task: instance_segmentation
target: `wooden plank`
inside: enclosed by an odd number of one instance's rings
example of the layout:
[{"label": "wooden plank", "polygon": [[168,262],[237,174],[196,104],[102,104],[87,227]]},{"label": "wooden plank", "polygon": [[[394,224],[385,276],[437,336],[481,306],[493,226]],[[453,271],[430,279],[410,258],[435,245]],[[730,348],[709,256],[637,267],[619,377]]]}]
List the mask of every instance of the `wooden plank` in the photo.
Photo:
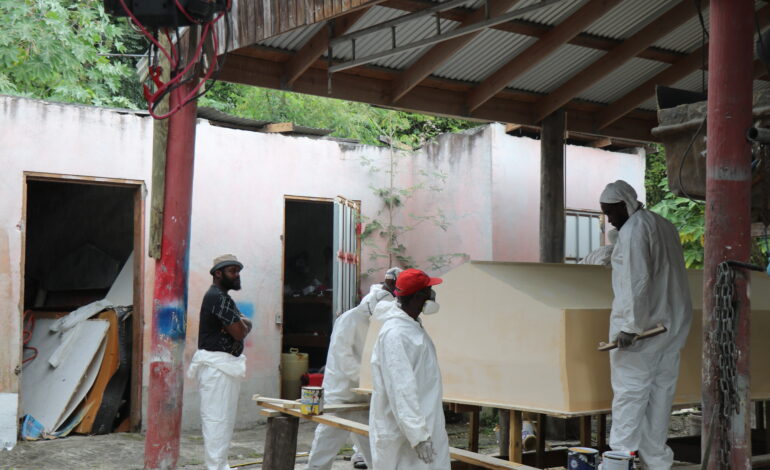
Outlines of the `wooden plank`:
[{"label": "wooden plank", "polygon": [[564,110],[559,110],[544,119],[541,132],[541,166],[540,215],[539,235],[540,241],[540,262],[549,263],[564,263],[565,237],[565,224],[564,209],[565,191],[564,174],[565,170],[564,157],[565,147],[564,142],[566,118]]},{"label": "wooden plank", "polygon": [[106,345],[104,355],[96,379],[87,394],[84,402],[84,406],[89,407],[81,422],[73,431],[79,434],[90,434],[97,414],[101,405],[103,395],[109,381],[118,369],[120,364],[118,322],[117,313],[113,310],[108,310],[97,315],[96,318],[107,321],[109,325],[106,335]]},{"label": "wooden plank", "polygon": [[145,205],[146,189],[143,183],[135,186],[134,203],[133,273],[134,277],[133,292],[134,299],[131,319],[132,325],[132,347],[130,393],[130,430],[137,432],[141,430],[142,406],[142,378],[144,359],[144,348],[143,335],[144,331],[145,293],[144,283],[145,259],[141,254],[145,252]]},{"label": "wooden plank", "polygon": [[510,461],[521,463],[522,461],[522,412],[517,410],[510,411],[509,440],[509,449],[508,456]]},{"label": "wooden plank", "polygon": [[282,416],[268,418],[268,421],[263,464],[263,468],[274,470],[293,470],[295,466],[299,418],[292,416]]},{"label": "wooden plank", "polygon": [[280,416],[284,413],[282,413],[278,411],[267,409],[261,409],[259,413],[260,413],[261,416],[269,417],[267,418],[273,417]]},{"label": "wooden plank", "polygon": [[[285,409],[280,406],[267,402],[257,401],[258,405],[295,417],[305,419],[329,426],[348,431],[368,437],[369,426],[364,424],[342,418],[336,416],[320,415],[304,415],[295,410]],[[538,470],[528,466],[495,458],[487,455],[479,454],[466,450],[450,447],[449,449],[451,458],[485,468],[493,470]],[[273,468],[266,465],[263,468]],[[293,448],[296,449],[296,442]]]},{"label": "wooden plank", "polygon": [[537,437],[536,460],[536,466],[539,468],[543,468],[545,465],[545,445],[546,443],[545,426],[546,415],[539,413],[537,416],[536,427]]},{"label": "wooden plank", "polygon": [[[151,181],[150,228],[148,254],[151,258],[160,259],[161,253],[161,241],[163,229],[162,225],[165,193],[165,180],[166,152],[168,133],[168,119],[162,120],[153,120],[152,174]],[[170,68],[164,55],[160,53],[161,79],[166,83],[170,78]],[[156,113],[162,115],[168,112],[169,97],[167,96],[156,106]],[[168,48],[170,43],[164,35],[160,35],[160,43],[164,48]]]},{"label": "wooden plank", "polygon": [[[409,92],[419,83],[427,77],[478,36],[483,31],[479,31],[470,34],[449,40],[435,45],[428,49],[407,69],[397,78],[393,85],[391,96],[391,101],[396,102]],[[490,17],[498,16],[510,10],[519,0],[498,0],[490,2],[488,7]],[[468,15],[458,27],[465,26],[483,21],[486,16],[485,8],[481,7]]]},{"label": "wooden plank", "polygon": [[658,40],[678,27],[696,14],[696,9],[691,0],[683,0],[678,4],[665,12],[647,26],[623,42],[596,61],[568,80],[563,85],[540,100],[536,106],[535,115],[536,121],[540,121],[567,103],[580,93],[590,87],[621,66]]},{"label": "wooden plank", "polygon": [[281,123],[276,123],[268,124],[260,130],[261,132],[272,133],[277,133],[294,132],[294,124],[291,122],[283,122]]},{"label": "wooden plank", "polygon": [[[532,103],[527,101],[529,95],[520,93],[514,94],[503,92],[469,116],[465,106],[464,95],[447,89],[421,85],[399,102],[397,109],[447,116],[501,122],[517,122],[527,125],[534,125]],[[389,106],[390,81],[383,78],[372,78],[359,73],[338,73],[334,75],[332,94],[328,95],[326,65],[319,62],[301,76],[293,86],[293,91],[378,105]],[[245,55],[261,51],[245,50],[240,54],[230,54],[220,74],[220,80],[257,86],[280,89],[283,66],[275,59],[267,60]],[[602,135],[624,139],[652,142],[658,139],[650,134],[650,129],[658,124],[654,112],[645,112],[622,118],[602,131]],[[597,106],[577,102],[569,104],[570,115],[569,130],[595,135],[595,112],[585,109],[597,109]],[[271,50],[267,55],[279,57],[287,55]],[[386,71],[377,71],[378,76],[393,77]]]},{"label": "wooden plank", "polygon": [[[351,404],[324,404],[324,412],[332,413],[356,411],[364,411],[369,409],[369,403],[355,403]],[[297,401],[266,397],[256,394],[251,399],[259,404],[264,403],[270,403],[274,405],[281,406],[286,408],[295,410],[300,409],[301,403]]]},{"label": "wooden plank", "polygon": [[593,141],[588,144],[589,147],[596,148],[600,148],[600,149],[608,147],[612,145],[613,143],[612,139],[608,137],[604,137]]},{"label": "wooden plank", "polygon": [[619,3],[621,0],[591,0],[529,47],[491,74],[468,95],[468,107],[472,111],[478,108],[510,84],[513,80],[522,75],[569,41]]},{"label": "wooden plank", "polygon": [[583,447],[592,447],[592,416],[584,416],[580,418],[580,442]]},{"label": "wooden plank", "polygon": [[607,414],[603,413],[599,414],[598,433],[598,438],[597,447],[600,452],[603,452],[607,447]]},{"label": "wooden plank", "polygon": [[517,124],[507,123],[505,127],[505,131],[506,133],[510,133],[515,131],[523,127],[521,124]]},{"label": "wooden plank", "polygon": [[479,447],[480,416],[480,408],[470,411],[469,428],[468,450],[472,452],[478,453]]}]

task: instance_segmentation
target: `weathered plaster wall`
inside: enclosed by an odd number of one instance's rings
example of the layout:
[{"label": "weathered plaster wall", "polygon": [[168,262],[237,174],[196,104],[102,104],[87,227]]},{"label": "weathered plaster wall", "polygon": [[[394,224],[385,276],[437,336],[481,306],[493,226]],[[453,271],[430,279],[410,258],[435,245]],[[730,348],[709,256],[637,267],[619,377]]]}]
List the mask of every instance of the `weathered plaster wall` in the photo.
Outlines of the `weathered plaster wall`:
[{"label": "weathered plaster wall", "polygon": [[[227,129],[200,120],[197,131],[190,260],[187,361],[196,349],[200,301],[211,280],[208,273],[212,259],[222,253],[235,253],[244,263],[242,290],[231,295],[253,317],[255,328],[247,341],[248,372],[241,394],[238,426],[247,426],[260,418],[249,397],[256,393],[277,396],[279,384],[280,338],[282,246],[285,195],[333,198],[338,195],[361,201],[364,217],[382,219],[382,203],[372,189],[387,186],[391,153],[388,149],[306,138],[296,138]],[[423,186],[397,211],[396,224],[414,225],[413,215],[444,213],[446,231],[425,220],[402,238],[420,267],[430,268],[427,257],[462,252],[474,259],[503,261],[536,259],[539,198],[539,141],[506,136],[503,126],[494,124],[459,135],[445,135],[416,152],[399,156],[396,186],[404,188],[420,183],[426,175],[445,174],[444,183],[433,183],[438,192]],[[13,370],[19,362],[23,186],[25,171],[139,180],[149,186],[151,171],[152,120],[135,114],[0,96],[0,182],[4,191],[0,203],[0,327],[6,347],[0,348],[0,392],[17,392],[17,380]],[[602,151],[568,147],[568,207],[598,210],[598,194],[606,182],[623,176],[639,190],[644,172],[643,158]],[[145,253],[145,321],[144,352],[149,351],[154,263]],[[194,382],[186,381],[184,427],[198,428],[198,396]],[[362,272],[388,264],[369,259],[371,247],[364,245]],[[362,283],[362,290],[383,274],[381,270]],[[145,398],[148,374],[145,362],[144,381]],[[149,212],[149,192],[145,200],[145,213]],[[383,240],[375,236],[371,241],[381,244]],[[463,260],[454,258],[452,266]]]}]

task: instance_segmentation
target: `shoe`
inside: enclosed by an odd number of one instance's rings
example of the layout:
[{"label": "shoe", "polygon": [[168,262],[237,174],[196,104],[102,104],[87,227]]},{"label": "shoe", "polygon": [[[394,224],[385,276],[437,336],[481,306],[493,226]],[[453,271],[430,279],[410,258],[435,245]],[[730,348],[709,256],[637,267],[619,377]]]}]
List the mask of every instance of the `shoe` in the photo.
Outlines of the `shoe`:
[{"label": "shoe", "polygon": [[534,429],[531,423],[525,420],[522,427],[522,450],[527,451],[535,450],[537,443],[537,438],[534,432]]},{"label": "shoe", "polygon": [[357,469],[366,469],[368,468],[365,461],[364,457],[359,453],[355,453],[351,458],[351,463],[353,463],[353,467]]}]

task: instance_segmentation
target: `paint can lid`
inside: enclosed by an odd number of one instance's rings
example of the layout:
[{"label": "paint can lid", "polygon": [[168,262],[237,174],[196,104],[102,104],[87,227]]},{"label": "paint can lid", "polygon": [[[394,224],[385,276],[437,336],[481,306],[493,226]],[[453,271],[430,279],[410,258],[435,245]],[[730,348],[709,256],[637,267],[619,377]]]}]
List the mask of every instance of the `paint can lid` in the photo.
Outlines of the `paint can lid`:
[{"label": "paint can lid", "polygon": [[603,458],[607,458],[617,460],[630,460],[634,458],[635,452],[627,451],[607,451],[602,454]]}]

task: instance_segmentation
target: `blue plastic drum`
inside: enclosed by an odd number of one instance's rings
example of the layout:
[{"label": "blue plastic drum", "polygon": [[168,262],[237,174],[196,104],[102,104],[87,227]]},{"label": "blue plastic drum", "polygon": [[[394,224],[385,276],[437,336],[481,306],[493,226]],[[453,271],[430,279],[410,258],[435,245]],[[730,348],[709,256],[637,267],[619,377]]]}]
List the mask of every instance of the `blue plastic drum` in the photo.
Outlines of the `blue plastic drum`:
[{"label": "blue plastic drum", "polygon": [[599,452],[595,449],[584,447],[573,447],[568,449],[567,470],[596,470],[598,461]]}]

